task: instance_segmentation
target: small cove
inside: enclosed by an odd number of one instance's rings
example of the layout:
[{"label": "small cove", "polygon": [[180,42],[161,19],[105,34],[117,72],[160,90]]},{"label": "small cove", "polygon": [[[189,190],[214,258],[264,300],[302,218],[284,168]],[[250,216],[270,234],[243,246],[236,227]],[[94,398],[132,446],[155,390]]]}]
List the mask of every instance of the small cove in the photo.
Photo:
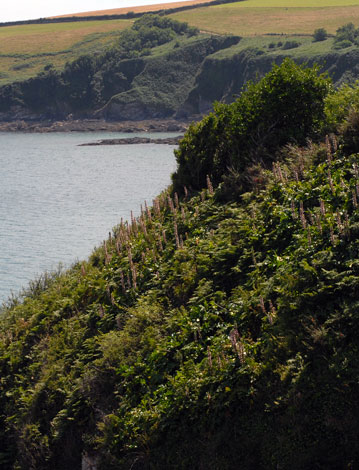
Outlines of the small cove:
[{"label": "small cove", "polygon": [[[102,139],[134,137],[134,134],[97,132],[93,133],[50,133],[46,134],[0,133],[1,146],[0,151],[0,303],[6,300],[12,292],[16,293],[32,279],[46,270],[55,270],[60,262],[66,266],[76,261],[87,258],[94,247],[99,245],[108,236],[108,232],[123,219],[128,220],[132,209],[136,216],[145,200],[150,203],[170,182],[170,176],[176,166],[172,145],[143,144],[100,146],[81,146],[81,144],[98,141]],[[175,136],[179,133],[140,133],[135,136],[159,138]]]}]

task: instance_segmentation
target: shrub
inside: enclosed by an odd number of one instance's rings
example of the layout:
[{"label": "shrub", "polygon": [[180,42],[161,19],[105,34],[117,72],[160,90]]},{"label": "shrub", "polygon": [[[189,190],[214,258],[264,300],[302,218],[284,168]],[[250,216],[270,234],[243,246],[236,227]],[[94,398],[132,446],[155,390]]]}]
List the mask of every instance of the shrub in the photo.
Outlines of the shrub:
[{"label": "shrub", "polygon": [[283,44],[282,48],[283,50],[287,50],[299,47],[302,44],[294,40],[291,41],[287,41]]},{"label": "shrub", "polygon": [[341,127],[342,147],[344,152],[348,154],[359,153],[359,113],[358,109],[351,109],[345,121]]},{"label": "shrub", "polygon": [[352,46],[353,44],[357,44],[359,35],[359,30],[355,28],[354,23],[349,23],[344,25],[337,29],[336,35],[334,39],[334,43],[333,48],[338,50],[346,48]]},{"label": "shrub", "polygon": [[328,34],[325,28],[319,28],[315,30],[313,36],[314,38],[314,42],[317,42],[326,40],[328,38]]},{"label": "shrub", "polygon": [[336,34],[336,38],[335,36],[334,42],[340,42],[346,40],[352,42],[354,42],[355,38],[358,36],[358,32],[355,28],[355,27],[353,23],[349,23],[345,25],[344,25],[337,29]]},{"label": "shrub", "polygon": [[328,95],[325,100],[325,116],[326,128],[325,132],[338,132],[339,127],[340,128],[351,111],[359,111],[359,82],[357,82],[352,85],[346,84],[342,85],[337,91]]},{"label": "shrub", "polygon": [[198,190],[206,186],[206,178],[208,174],[214,184],[219,184],[229,168],[244,174],[245,168],[260,163],[266,166],[270,166],[278,149],[290,142],[304,144],[307,138],[315,135],[323,122],[324,114],[324,99],[330,88],[330,80],[322,75],[318,75],[318,67],[308,68],[295,64],[291,59],[285,59],[280,66],[274,65],[272,70],[258,83],[249,82],[237,101],[229,105],[216,103],[213,111],[199,123],[191,125],[181,142],[176,153],[178,168],[173,176],[174,190],[181,192],[185,186]]},{"label": "shrub", "polygon": [[354,44],[349,40],[345,39],[344,40],[337,42],[336,41],[333,47],[333,48],[338,50],[350,47]]}]

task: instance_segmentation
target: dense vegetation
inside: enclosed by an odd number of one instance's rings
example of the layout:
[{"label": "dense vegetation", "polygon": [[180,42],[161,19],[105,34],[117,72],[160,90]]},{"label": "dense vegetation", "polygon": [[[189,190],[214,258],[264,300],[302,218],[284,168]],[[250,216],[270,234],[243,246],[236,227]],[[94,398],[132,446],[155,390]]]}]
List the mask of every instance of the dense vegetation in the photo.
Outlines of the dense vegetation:
[{"label": "dense vegetation", "polygon": [[[358,306],[359,261],[358,240],[359,162],[358,89],[347,87],[334,93],[327,79],[288,61],[256,85],[250,85],[247,93],[258,93],[259,98],[245,117],[258,123],[261,109],[264,114],[273,96],[278,97],[278,120],[286,111],[278,93],[288,72],[293,78],[293,100],[288,113],[296,123],[295,111],[302,108],[300,85],[308,84],[318,105],[313,108],[313,118],[304,115],[303,127],[313,140],[304,141],[304,134],[290,132],[287,139],[277,136],[270,147],[272,168],[258,160],[256,172],[248,171],[245,191],[228,180],[230,169],[224,168],[217,186],[204,173],[197,191],[184,190],[182,198],[170,188],[142,210],[141,216],[114,228],[112,235],[85,262],[74,265],[69,271],[45,275],[32,283],[22,297],[10,299],[2,313],[0,325],[0,462],[3,469],[78,469],[89,462],[99,469],[307,469],[355,469],[359,464],[358,431]],[[203,157],[193,129],[185,138],[193,156]],[[209,136],[221,145],[224,128],[212,126]],[[244,147],[242,173],[247,171],[248,146]],[[216,159],[215,144],[208,151],[208,161]],[[264,84],[271,85],[268,95],[263,92]]]},{"label": "dense vegetation", "polygon": [[318,68],[304,70],[286,58],[280,66],[276,66],[258,83],[248,82],[239,99],[229,105],[216,103],[214,112],[205,117],[200,123],[191,125],[177,152],[179,167],[174,177],[175,188],[179,193],[184,186],[197,190],[204,187],[206,175],[210,175],[213,182],[217,185],[229,167],[232,171],[243,175],[246,168],[259,163],[271,165],[277,149],[288,143],[295,142],[302,145],[317,132],[324,115],[324,98],[328,92],[328,81],[323,77],[317,77]]},{"label": "dense vegetation", "polygon": [[334,48],[341,49],[349,47],[353,45],[359,45],[359,41],[358,39],[359,33],[359,29],[355,27],[354,23],[349,23],[342,26],[337,29],[336,34],[334,41]]}]

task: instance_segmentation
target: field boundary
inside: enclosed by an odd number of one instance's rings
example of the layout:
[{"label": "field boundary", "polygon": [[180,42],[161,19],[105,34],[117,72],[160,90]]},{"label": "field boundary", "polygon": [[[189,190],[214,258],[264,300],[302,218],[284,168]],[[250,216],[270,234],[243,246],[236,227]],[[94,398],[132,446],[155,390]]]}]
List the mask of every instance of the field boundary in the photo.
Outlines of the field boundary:
[{"label": "field boundary", "polygon": [[236,3],[243,0],[209,0],[207,2],[170,8],[139,12],[129,11],[126,13],[120,14],[102,15],[80,16],[64,16],[48,18],[42,18],[31,20],[25,20],[5,22],[0,22],[0,27],[4,27],[24,25],[60,23],[92,21],[100,21],[128,19],[133,19],[138,18],[146,14],[155,14],[166,15],[199,8],[230,3]]}]

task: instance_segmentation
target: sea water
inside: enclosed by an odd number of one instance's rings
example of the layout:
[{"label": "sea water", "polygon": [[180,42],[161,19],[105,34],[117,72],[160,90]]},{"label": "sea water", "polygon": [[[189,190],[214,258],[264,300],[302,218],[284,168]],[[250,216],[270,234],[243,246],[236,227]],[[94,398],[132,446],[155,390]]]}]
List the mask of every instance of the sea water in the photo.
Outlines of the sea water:
[{"label": "sea water", "polygon": [[134,145],[79,146],[83,144],[107,138],[119,138],[139,136],[156,137],[169,137],[177,134],[130,134],[102,133],[50,133],[46,134],[0,133],[0,304],[12,294],[19,291],[42,272],[57,269],[59,262],[68,267],[73,262],[87,258],[94,247],[100,245],[121,218],[129,221],[131,209],[137,216],[145,199],[150,205],[153,198],[169,185],[171,173],[175,170],[174,146],[150,144]]}]

